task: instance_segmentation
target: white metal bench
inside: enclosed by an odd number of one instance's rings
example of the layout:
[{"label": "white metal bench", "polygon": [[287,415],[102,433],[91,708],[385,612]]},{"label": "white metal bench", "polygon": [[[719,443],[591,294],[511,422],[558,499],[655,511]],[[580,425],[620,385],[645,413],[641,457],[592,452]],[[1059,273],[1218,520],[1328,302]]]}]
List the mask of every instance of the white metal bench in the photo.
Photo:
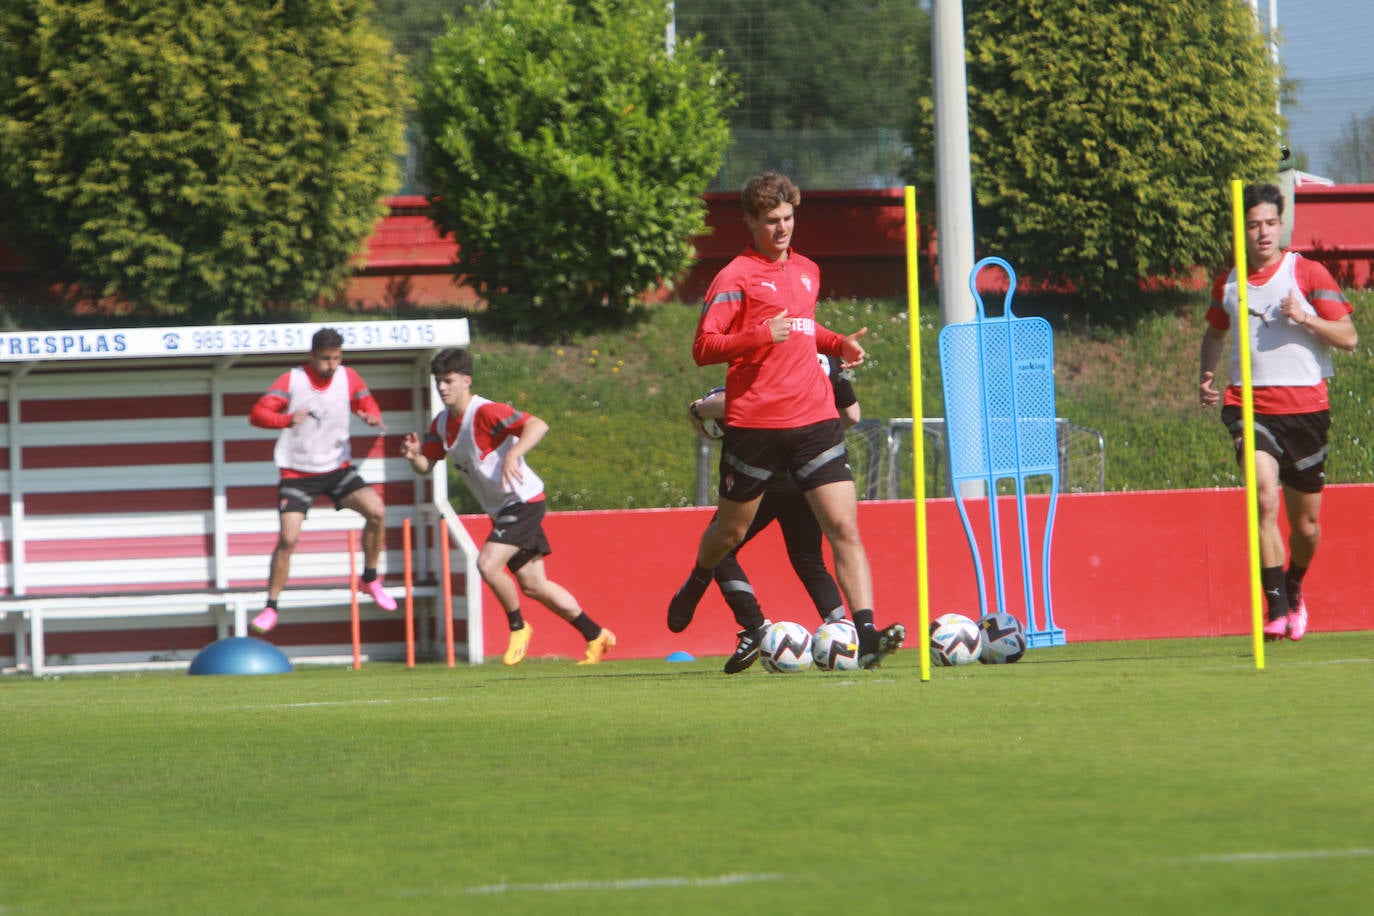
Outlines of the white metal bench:
[{"label": "white metal bench", "polygon": [[[144,592],[117,594],[48,596],[8,599],[0,603],[0,618],[16,614],[16,666],[40,677],[55,671],[78,672],[186,668],[191,659],[145,660],[83,664],[53,663],[47,657],[46,644],[47,624],[60,621],[117,620],[146,617],[173,617],[208,618],[216,626],[216,638],[248,635],[248,616],[260,608],[263,592],[259,590],[209,590],[189,592]],[[279,598],[278,608],[333,608],[350,605],[350,589],[344,588],[287,588]],[[412,599],[430,605],[426,613],[433,612],[441,594],[438,585],[413,586]],[[396,614],[403,613],[403,596],[393,587],[399,606]],[[335,656],[311,658],[315,661],[336,661]]]}]

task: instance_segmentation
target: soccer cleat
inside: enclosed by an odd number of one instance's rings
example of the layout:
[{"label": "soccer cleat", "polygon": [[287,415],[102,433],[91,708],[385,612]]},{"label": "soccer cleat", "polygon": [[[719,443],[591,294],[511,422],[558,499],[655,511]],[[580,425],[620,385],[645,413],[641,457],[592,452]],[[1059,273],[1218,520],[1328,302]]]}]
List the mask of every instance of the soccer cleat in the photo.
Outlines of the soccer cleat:
[{"label": "soccer cleat", "polygon": [[512,666],[519,664],[526,656],[529,644],[532,638],[532,627],[526,622],[522,628],[510,632],[508,646],[503,656],[503,665]]},{"label": "soccer cleat", "polygon": [[727,660],[723,669],[725,673],[732,674],[741,672],[752,666],[759,656],[762,638],[770,622],[765,620],[759,628],[748,628],[740,630],[737,635],[737,645],[733,653]]},{"label": "soccer cleat", "polygon": [[885,657],[901,648],[905,637],[905,627],[900,624],[892,624],[880,631],[876,631],[866,627],[860,630],[861,643],[859,665],[862,669],[877,669]]},{"label": "soccer cleat", "polygon": [[594,639],[587,642],[586,654],[585,658],[576,664],[580,665],[595,665],[601,662],[605,654],[617,644],[617,640],[614,634],[608,629],[603,627],[599,635]]},{"label": "soccer cleat", "polygon": [[362,590],[366,592],[383,611],[395,611],[398,603],[384,590],[380,579],[369,582],[362,583]]},{"label": "soccer cleat", "polygon": [[277,625],[278,617],[276,610],[268,606],[256,616],[253,619],[250,624],[251,628],[257,633],[264,634],[271,630]]},{"label": "soccer cleat", "polygon": [[1289,611],[1287,618],[1288,629],[1287,636],[1291,641],[1298,641],[1302,639],[1307,630],[1308,615],[1305,600],[1299,597],[1297,606]]},{"label": "soccer cleat", "polygon": [[1285,615],[1272,620],[1268,621],[1263,628],[1263,632],[1265,641],[1274,641],[1284,639],[1288,634],[1290,615]]},{"label": "soccer cleat", "polygon": [[691,623],[697,606],[711,581],[709,575],[703,582],[694,571],[670,601],[667,617],[667,626],[671,632],[680,633]]}]

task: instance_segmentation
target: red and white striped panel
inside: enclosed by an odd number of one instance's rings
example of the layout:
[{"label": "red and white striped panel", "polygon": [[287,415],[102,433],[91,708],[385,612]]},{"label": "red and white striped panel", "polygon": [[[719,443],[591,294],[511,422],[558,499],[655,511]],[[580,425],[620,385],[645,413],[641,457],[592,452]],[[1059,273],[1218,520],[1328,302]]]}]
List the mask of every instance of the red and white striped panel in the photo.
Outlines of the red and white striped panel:
[{"label": "red and white striped panel", "polygon": [[[278,535],[275,495],[278,476],[271,457],[277,431],[254,428],[246,418],[253,403],[284,370],[301,361],[258,358],[216,372],[209,364],[130,368],[109,364],[36,369],[22,379],[16,417],[6,402],[0,430],[0,594],[14,594],[17,579],[28,595],[255,587],[265,584],[268,560]],[[351,360],[381,405],[387,434],[355,422],[353,448],[355,464],[388,504],[388,536],[379,569],[399,575],[402,566],[400,525],[427,491],[398,453],[403,435],[424,429],[429,417],[428,378],[411,358]],[[360,518],[321,499],[311,510],[292,567],[291,585],[340,585],[348,578],[347,531],[361,529]],[[216,567],[216,503],[223,514],[224,569]],[[217,390],[221,418],[218,439],[212,432]],[[224,459],[217,478],[214,460],[217,449]]]}]

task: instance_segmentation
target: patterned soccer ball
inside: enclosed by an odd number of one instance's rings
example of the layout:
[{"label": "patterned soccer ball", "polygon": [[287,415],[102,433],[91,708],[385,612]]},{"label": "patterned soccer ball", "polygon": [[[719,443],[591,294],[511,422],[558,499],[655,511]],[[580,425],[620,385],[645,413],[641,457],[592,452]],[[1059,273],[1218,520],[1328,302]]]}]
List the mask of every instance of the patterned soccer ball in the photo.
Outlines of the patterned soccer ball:
[{"label": "patterned soccer ball", "polygon": [[999,612],[984,617],[978,622],[983,635],[983,643],[980,661],[986,664],[1000,664],[1015,663],[1021,659],[1028,647],[1023,626],[1019,620],[1011,614]]},{"label": "patterned soccer ball", "polygon": [[796,622],[782,621],[768,625],[761,642],[760,659],[765,669],[772,673],[789,673],[803,671],[812,665],[811,633],[803,626]]},{"label": "patterned soccer ball", "polygon": [[973,620],[961,614],[945,614],[932,622],[930,636],[930,657],[935,664],[941,666],[959,666],[971,664],[980,658],[983,641],[982,632]]},{"label": "patterned soccer ball", "polygon": [[859,643],[857,630],[853,623],[847,620],[840,620],[823,623],[812,636],[812,654],[816,667],[822,670],[854,670],[858,668]]}]

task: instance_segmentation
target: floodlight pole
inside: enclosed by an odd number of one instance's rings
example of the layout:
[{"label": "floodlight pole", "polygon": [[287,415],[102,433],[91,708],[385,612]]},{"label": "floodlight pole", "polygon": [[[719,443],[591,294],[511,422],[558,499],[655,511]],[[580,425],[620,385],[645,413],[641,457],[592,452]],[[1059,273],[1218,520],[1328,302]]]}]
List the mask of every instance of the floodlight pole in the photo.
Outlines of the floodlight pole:
[{"label": "floodlight pole", "polygon": [[935,148],[936,227],[939,271],[938,285],[942,324],[973,321],[975,310],[967,285],[974,261],[974,235],[968,128],[967,91],[962,0],[932,0],[932,54]]},{"label": "floodlight pole", "polygon": [[[968,126],[967,88],[962,0],[932,0],[932,57],[935,143],[936,237],[938,256],[938,290],[942,325],[972,322],[977,315],[968,284],[974,261],[974,232]],[[978,499],[984,493],[983,485],[974,479],[959,483],[961,496]]]}]

